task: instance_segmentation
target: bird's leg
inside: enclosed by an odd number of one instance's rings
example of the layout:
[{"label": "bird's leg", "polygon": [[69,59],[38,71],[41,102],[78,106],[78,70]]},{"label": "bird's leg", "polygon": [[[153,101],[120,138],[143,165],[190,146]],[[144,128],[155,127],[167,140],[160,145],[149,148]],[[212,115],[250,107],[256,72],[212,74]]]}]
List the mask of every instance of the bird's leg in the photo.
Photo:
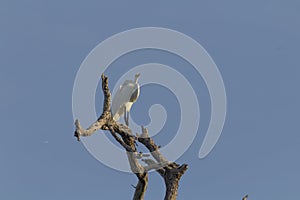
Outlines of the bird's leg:
[{"label": "bird's leg", "polygon": [[126,125],[129,126],[129,121],[128,120],[129,116],[129,112],[126,111],[126,107],[124,107],[124,120]]},{"label": "bird's leg", "polygon": [[126,108],[124,106],[124,121],[126,124]]},{"label": "bird's leg", "polygon": [[126,123],[128,127],[129,125],[129,120],[130,112],[127,112],[127,118],[126,116],[127,120],[126,118],[127,121]]},{"label": "bird's leg", "polygon": [[129,112],[124,112],[126,113],[126,117],[125,122],[128,127],[129,125]]}]

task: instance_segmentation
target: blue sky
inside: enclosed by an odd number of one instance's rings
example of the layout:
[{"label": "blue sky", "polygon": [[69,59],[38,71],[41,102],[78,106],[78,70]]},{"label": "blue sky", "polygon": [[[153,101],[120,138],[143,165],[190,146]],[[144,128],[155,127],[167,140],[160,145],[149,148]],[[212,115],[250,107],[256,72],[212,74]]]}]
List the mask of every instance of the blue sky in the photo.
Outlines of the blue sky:
[{"label": "blue sky", "polygon": [[[105,166],[91,156],[81,143],[77,143],[73,135],[74,127],[72,115],[72,91],[75,77],[80,65],[89,52],[99,43],[112,35],[131,28],[150,26],[166,27],[182,32],[198,41],[210,54],[218,66],[223,78],[227,93],[228,107],[226,123],[221,137],[215,148],[205,159],[199,160],[197,156],[209,119],[209,98],[205,85],[200,77],[196,76],[187,64],[175,56],[157,51],[145,51],[128,54],[115,62],[107,72],[111,79],[111,85],[117,80],[112,70],[122,64],[127,67],[152,61],[173,65],[188,77],[197,87],[197,97],[201,99],[201,122],[198,134],[191,147],[177,162],[189,164],[189,169],[180,182],[179,199],[239,199],[248,192],[249,199],[293,199],[298,198],[300,172],[299,147],[300,140],[299,131],[300,96],[298,86],[300,82],[299,54],[300,36],[300,4],[297,0],[239,1],[150,1],[146,2],[140,1],[11,1],[5,0],[0,2],[0,100],[1,139],[0,144],[0,199],[73,199],[130,199],[134,191],[130,184],[136,184],[136,179],[134,175],[119,172]],[[141,96],[132,111],[132,117],[141,123],[147,123],[146,107],[158,100],[151,98],[154,91],[161,95],[171,95],[166,89],[154,86],[142,88]],[[151,172],[146,199],[162,199],[164,192],[164,184],[157,174]],[[178,120],[175,115],[155,140],[163,144],[168,142],[175,128],[171,126],[173,120]],[[175,101],[165,107],[173,111],[172,105],[177,106]],[[96,99],[103,99],[99,89]],[[101,108],[101,104],[95,106]]]}]

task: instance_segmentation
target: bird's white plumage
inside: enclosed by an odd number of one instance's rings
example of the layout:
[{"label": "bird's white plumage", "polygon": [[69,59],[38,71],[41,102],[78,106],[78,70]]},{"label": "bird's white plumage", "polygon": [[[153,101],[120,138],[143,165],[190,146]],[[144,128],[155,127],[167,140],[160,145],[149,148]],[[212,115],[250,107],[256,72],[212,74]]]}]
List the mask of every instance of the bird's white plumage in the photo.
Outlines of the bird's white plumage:
[{"label": "bird's white plumage", "polygon": [[[121,117],[124,115],[125,109],[128,114],[133,104],[137,99],[139,95],[139,92],[140,88],[138,83],[137,82],[139,75],[137,75],[136,74],[135,81],[130,80],[126,80],[119,88],[114,97],[112,103],[112,113],[113,119],[117,121]],[[135,98],[133,100],[132,98],[133,94]]]}]

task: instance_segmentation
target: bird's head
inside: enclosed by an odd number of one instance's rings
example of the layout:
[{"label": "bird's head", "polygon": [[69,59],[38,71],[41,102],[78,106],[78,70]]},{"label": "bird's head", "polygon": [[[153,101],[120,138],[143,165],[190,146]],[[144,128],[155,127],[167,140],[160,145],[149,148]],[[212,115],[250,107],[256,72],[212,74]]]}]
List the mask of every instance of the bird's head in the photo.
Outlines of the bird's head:
[{"label": "bird's head", "polygon": [[139,73],[135,75],[135,82],[137,83],[139,76],[140,78],[140,73]]}]

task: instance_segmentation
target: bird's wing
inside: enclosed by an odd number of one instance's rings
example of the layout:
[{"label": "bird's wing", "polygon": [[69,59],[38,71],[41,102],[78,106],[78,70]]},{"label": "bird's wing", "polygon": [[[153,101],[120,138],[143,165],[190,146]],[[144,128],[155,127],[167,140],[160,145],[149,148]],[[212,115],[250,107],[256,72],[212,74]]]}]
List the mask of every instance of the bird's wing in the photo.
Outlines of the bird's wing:
[{"label": "bird's wing", "polygon": [[135,84],[134,88],[133,89],[132,95],[130,97],[130,102],[135,102],[139,96],[140,90],[139,84]]},{"label": "bird's wing", "polygon": [[[134,84],[132,82],[126,84],[126,81],[119,89],[115,95],[112,102],[112,114],[113,116],[118,115],[120,116],[116,116],[116,118],[121,117],[124,113],[124,104],[130,101],[130,98],[132,94],[134,88]],[[117,120],[119,119],[114,119]]]}]

